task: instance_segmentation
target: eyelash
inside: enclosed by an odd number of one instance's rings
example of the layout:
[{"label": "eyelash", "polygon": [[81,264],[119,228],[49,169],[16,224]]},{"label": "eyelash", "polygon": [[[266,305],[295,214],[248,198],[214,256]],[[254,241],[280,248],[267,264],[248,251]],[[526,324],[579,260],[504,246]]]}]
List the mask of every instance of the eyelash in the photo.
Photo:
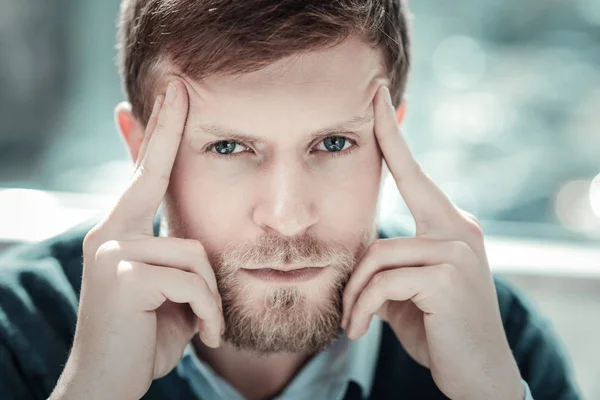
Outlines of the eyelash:
[{"label": "eyelash", "polygon": [[[221,141],[214,142],[207,145],[205,152],[213,156],[223,159],[228,160],[236,158],[248,152],[249,151],[241,151],[236,153],[226,154],[222,154],[212,151],[215,145],[222,142],[232,142],[238,145],[241,145],[245,147],[249,147],[237,141],[233,140],[219,140]],[[349,155],[357,146],[357,142],[354,140],[345,136],[339,135],[332,135],[331,137],[336,137],[343,138],[348,141],[353,145],[345,150],[335,152],[317,151],[319,152],[323,152],[334,158]],[[325,137],[320,142],[316,143],[318,144],[329,137]]]}]

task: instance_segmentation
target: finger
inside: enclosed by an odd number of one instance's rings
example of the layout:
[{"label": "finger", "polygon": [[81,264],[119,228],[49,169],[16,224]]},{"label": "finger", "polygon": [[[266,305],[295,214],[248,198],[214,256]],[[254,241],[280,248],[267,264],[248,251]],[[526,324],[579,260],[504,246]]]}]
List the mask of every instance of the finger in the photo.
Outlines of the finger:
[{"label": "finger", "polygon": [[200,242],[195,240],[170,237],[144,237],[143,239],[118,242],[119,249],[118,254],[121,259],[135,261],[148,264],[180,269],[181,270],[195,273],[203,277],[210,290],[218,301],[218,305],[222,309],[221,297],[218,288],[214,272],[203,247]]},{"label": "finger", "polygon": [[347,332],[348,337],[352,339],[357,339],[363,335],[367,330],[373,316],[383,305],[387,300],[398,301],[407,301],[423,292],[427,286],[427,281],[434,266],[426,267],[410,267],[387,270],[380,272],[373,276],[363,291],[362,291],[351,312]]},{"label": "finger", "polygon": [[142,160],[141,167],[157,178],[168,180],[178,151],[188,111],[188,98],[185,86],[181,81],[176,80],[169,83],[163,107],[164,111],[159,114],[157,122],[148,144],[147,151]]},{"label": "finger", "polygon": [[119,200],[117,205],[109,218],[111,222],[130,229],[144,229],[144,232],[151,231],[151,224],[168,187],[171,172],[176,157],[183,133],[188,111],[188,97],[183,83],[179,81],[173,81],[168,86],[167,92],[154,129],[150,137],[143,157],[131,183]]},{"label": "finger", "polygon": [[185,303],[189,304],[194,313],[204,324],[204,332],[201,332],[201,338],[209,347],[216,347],[220,346],[221,328],[223,321],[223,317],[216,300],[204,279],[197,274],[176,269],[137,262],[129,261],[119,263],[119,280],[130,287],[124,289],[140,302],[143,311],[155,311],[167,300],[177,303]]},{"label": "finger", "polygon": [[465,267],[477,264],[477,259],[474,253],[466,243],[458,241],[449,241],[430,238],[416,237],[401,237],[389,239],[380,239],[371,244],[354,270],[344,289],[343,300],[343,307],[342,328],[346,328],[350,314],[356,300],[374,275],[378,272],[398,267],[427,266],[446,263]]},{"label": "finger", "polygon": [[392,104],[389,92],[386,86],[381,86],[375,98],[375,134],[385,160],[394,178],[402,196],[413,216],[417,226],[417,235],[438,227],[443,228],[452,228],[455,217],[460,216],[454,205],[429,177],[421,170],[401,132],[395,117],[395,110]]},{"label": "finger", "polygon": [[158,120],[158,116],[162,107],[164,100],[164,95],[160,94],[155,100],[152,112],[145,129],[144,136],[137,158],[134,168],[136,171],[146,152],[147,146],[150,138],[156,126]]}]

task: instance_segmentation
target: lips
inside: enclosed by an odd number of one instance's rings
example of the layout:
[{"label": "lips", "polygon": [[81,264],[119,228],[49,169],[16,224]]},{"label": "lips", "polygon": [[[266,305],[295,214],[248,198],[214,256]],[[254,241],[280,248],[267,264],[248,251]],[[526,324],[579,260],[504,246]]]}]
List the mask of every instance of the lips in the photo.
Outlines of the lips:
[{"label": "lips", "polygon": [[317,276],[325,268],[321,267],[294,267],[296,268],[278,269],[271,268],[249,269],[242,269],[242,271],[249,275],[262,280],[280,282],[291,281],[296,282],[309,280]]}]

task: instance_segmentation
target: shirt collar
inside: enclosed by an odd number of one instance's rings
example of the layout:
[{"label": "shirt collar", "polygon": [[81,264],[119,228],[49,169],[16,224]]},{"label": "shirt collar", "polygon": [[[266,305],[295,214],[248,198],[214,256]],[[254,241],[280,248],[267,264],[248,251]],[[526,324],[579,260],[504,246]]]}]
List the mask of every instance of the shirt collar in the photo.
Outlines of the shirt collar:
[{"label": "shirt collar", "polygon": [[[361,389],[363,397],[368,397],[372,388],[380,348],[382,321],[375,315],[366,334],[358,340],[352,341],[347,338],[344,331],[327,349],[316,355],[301,369],[299,373],[277,399],[318,398],[334,398],[345,392],[348,385],[351,381],[356,382]],[[187,379],[195,392],[202,398],[208,387],[218,398],[241,399],[242,397],[232,386],[221,377],[206,363],[198,358],[190,341],[186,347],[181,361],[177,367],[178,374]]]},{"label": "shirt collar", "polygon": [[[307,363],[278,398],[284,398],[293,392],[301,392],[311,387],[315,387],[314,382],[319,381],[325,383],[330,379],[338,382],[344,392],[349,382],[353,381],[357,383],[361,389],[363,397],[368,397],[372,388],[381,342],[382,321],[375,315],[366,334],[358,340],[350,341],[343,330],[339,338],[335,341],[324,351],[316,355]],[[212,391],[222,398],[241,398],[238,392],[222,378],[207,364],[198,358],[190,341],[186,347],[182,358],[177,366],[178,374],[186,378],[196,393],[202,388],[206,388],[206,384],[210,385]],[[378,228],[378,238],[386,238],[395,236],[399,233],[393,231],[393,225],[380,224]],[[160,223],[161,219],[157,217],[154,222],[154,232],[157,237],[160,233]]]},{"label": "shirt collar", "polygon": [[347,365],[347,375],[349,380],[353,380],[361,387],[363,396],[365,398],[370,395],[376,370],[377,363],[379,356],[379,350],[381,345],[382,323],[379,317],[374,316],[367,332],[364,336],[357,340],[352,342],[349,352],[349,359]]}]

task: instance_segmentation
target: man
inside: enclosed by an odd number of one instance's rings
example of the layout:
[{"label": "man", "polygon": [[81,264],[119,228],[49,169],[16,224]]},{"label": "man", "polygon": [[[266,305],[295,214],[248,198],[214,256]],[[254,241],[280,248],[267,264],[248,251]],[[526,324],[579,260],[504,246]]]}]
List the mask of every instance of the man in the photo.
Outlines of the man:
[{"label": "man", "polygon": [[[116,108],[117,124],[135,163],[131,183],[111,212],[91,229],[84,228],[40,245],[16,250],[4,257],[2,269],[2,370],[0,385],[5,399],[267,399],[449,398],[458,399],[565,399],[578,397],[564,358],[548,326],[507,285],[492,279],[477,219],[458,209],[420,169],[398,128],[404,114],[403,96],[410,59],[405,6],[395,1],[247,1],[135,0],[122,2],[119,41],[121,74],[129,102]],[[388,167],[416,221],[416,237],[391,237],[375,225],[383,171]],[[159,232],[154,222],[161,203]]]}]

